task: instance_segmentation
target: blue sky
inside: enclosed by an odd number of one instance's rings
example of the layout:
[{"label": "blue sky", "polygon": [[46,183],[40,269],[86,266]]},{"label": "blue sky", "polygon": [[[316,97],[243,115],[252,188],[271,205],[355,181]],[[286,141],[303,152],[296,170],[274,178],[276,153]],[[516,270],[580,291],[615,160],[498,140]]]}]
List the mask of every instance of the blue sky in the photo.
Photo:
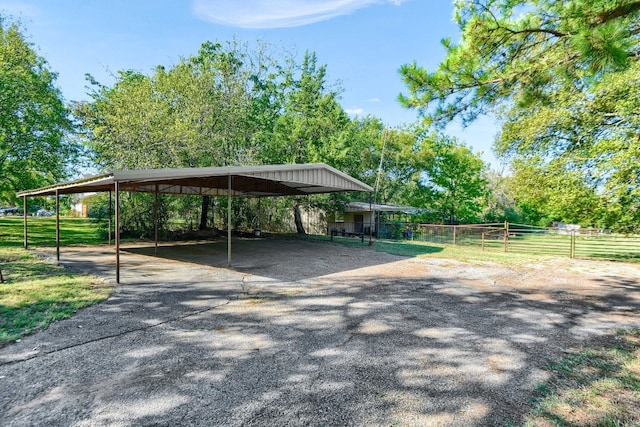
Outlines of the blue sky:
[{"label": "blue sky", "polygon": [[[343,87],[342,104],[349,114],[374,115],[391,127],[417,120],[417,112],[402,108],[396,100],[399,93],[405,91],[398,72],[401,64],[414,62],[433,70],[445,55],[439,41],[445,37],[458,38],[458,28],[452,20],[453,4],[447,0],[159,0],[32,0],[0,1],[0,12],[21,19],[33,44],[59,75],[58,84],[67,100],[87,99],[85,73],[91,73],[100,83],[113,84],[110,74],[122,69],[133,69],[149,73],[155,65],[171,66],[179,62],[180,57],[196,53],[203,41],[223,42],[234,38],[251,43],[260,40],[302,56],[305,50],[316,52],[319,63],[327,65],[329,80]],[[485,117],[465,130],[453,123],[446,130],[468,144],[496,169],[499,165],[490,151],[496,130],[492,120]]]}]

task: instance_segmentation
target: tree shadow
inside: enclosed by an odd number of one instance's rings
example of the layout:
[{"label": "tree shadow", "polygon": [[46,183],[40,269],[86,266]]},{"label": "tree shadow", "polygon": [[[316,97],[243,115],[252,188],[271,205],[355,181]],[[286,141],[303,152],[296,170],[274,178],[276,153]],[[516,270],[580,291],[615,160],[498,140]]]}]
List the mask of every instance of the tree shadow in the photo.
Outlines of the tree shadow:
[{"label": "tree shadow", "polygon": [[[239,238],[232,241],[232,249],[231,268],[236,271],[284,281],[296,281],[393,262],[400,259],[392,254],[373,251],[369,246],[349,245],[322,241],[294,239],[253,239]],[[158,257],[178,261],[223,268],[227,268],[227,243],[225,239],[213,242],[193,242],[165,244],[158,246],[157,251],[154,245],[144,244],[128,245],[124,250],[137,254]],[[443,249],[431,246],[403,245],[411,249],[399,248],[394,252],[401,256],[410,256],[437,251]],[[126,269],[127,260],[122,262]]]}]

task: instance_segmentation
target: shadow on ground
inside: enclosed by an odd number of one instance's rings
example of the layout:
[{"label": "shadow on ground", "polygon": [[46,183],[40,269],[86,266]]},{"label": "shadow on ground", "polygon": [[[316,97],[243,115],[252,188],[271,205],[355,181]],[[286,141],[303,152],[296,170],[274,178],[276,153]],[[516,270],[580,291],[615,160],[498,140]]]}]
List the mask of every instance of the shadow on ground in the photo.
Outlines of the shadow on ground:
[{"label": "shadow on ground", "polygon": [[[232,269],[239,272],[266,277],[278,280],[295,281],[388,263],[391,259],[385,254],[378,254],[369,247],[348,245],[338,243],[296,239],[261,239],[240,238],[232,240]],[[125,250],[132,253],[209,266],[227,268],[227,240],[219,240],[211,242],[170,243],[159,245],[156,251],[154,244],[142,244],[128,245]],[[127,268],[127,261],[123,257],[123,268]],[[426,247],[431,251],[431,247]]]}]

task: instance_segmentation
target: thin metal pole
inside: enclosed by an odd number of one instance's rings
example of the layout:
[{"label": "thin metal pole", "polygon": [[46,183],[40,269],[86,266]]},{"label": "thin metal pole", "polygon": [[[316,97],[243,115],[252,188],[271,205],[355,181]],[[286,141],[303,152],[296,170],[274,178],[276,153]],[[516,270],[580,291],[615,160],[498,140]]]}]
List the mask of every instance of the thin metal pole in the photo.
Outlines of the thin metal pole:
[{"label": "thin metal pole", "polygon": [[261,197],[258,197],[258,228],[260,231],[261,234],[262,232],[262,212],[261,201]]},{"label": "thin metal pole", "polygon": [[157,255],[158,249],[158,184],[156,184],[155,187],[155,196],[154,217],[154,228],[155,244],[154,255],[158,256]]},{"label": "thin metal pole", "polygon": [[307,198],[307,233],[310,234],[311,234],[310,228],[311,218],[311,211],[310,200],[310,196],[308,193]]},{"label": "thin metal pole", "polygon": [[108,244],[110,247],[112,240],[112,218],[113,214],[112,209],[112,192],[110,189],[109,194],[108,217]]},{"label": "thin metal pole", "polygon": [[24,236],[24,249],[28,249],[28,237],[27,216],[27,205],[26,196],[27,195],[23,196],[23,212],[24,224],[23,228],[24,228],[23,232]]},{"label": "thin metal pole", "polygon": [[115,229],[116,263],[116,283],[119,284],[120,282],[120,202],[120,198],[119,183],[115,182],[114,188],[115,192]]},{"label": "thin metal pole", "polygon": [[374,221],[375,217],[372,207],[372,197],[373,195],[370,191],[369,196],[370,213],[369,218],[369,243],[370,247],[373,244],[372,239],[373,219]]},{"label": "thin metal pole", "polygon": [[227,196],[228,204],[228,217],[227,226],[228,230],[227,234],[228,242],[228,255],[228,267],[231,267],[231,201],[232,181],[232,177],[230,174],[228,177],[228,198]]},{"label": "thin metal pole", "polygon": [[57,261],[60,261],[60,227],[59,206],[59,191],[60,190],[56,189],[56,223],[56,257]]}]

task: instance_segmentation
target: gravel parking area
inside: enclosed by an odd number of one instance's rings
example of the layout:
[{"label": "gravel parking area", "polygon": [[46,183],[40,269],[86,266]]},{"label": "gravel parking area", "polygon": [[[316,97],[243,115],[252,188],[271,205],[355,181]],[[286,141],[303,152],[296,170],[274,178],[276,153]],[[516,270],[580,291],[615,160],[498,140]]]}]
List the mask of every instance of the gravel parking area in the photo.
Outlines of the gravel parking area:
[{"label": "gravel parking area", "polygon": [[[640,266],[629,264],[566,259],[511,268],[489,263],[471,263],[435,258],[404,258],[327,242],[259,239],[234,241],[234,269],[225,269],[225,242],[160,247],[158,257],[147,256],[154,248],[129,245],[122,259],[121,283],[107,301],[0,350],[0,426],[111,426],[118,425],[199,426],[345,425],[364,426],[476,426],[518,424],[529,405],[537,385],[546,381],[548,363],[621,327],[640,327]],[[113,248],[104,247],[62,248],[63,265],[113,280]]]}]

